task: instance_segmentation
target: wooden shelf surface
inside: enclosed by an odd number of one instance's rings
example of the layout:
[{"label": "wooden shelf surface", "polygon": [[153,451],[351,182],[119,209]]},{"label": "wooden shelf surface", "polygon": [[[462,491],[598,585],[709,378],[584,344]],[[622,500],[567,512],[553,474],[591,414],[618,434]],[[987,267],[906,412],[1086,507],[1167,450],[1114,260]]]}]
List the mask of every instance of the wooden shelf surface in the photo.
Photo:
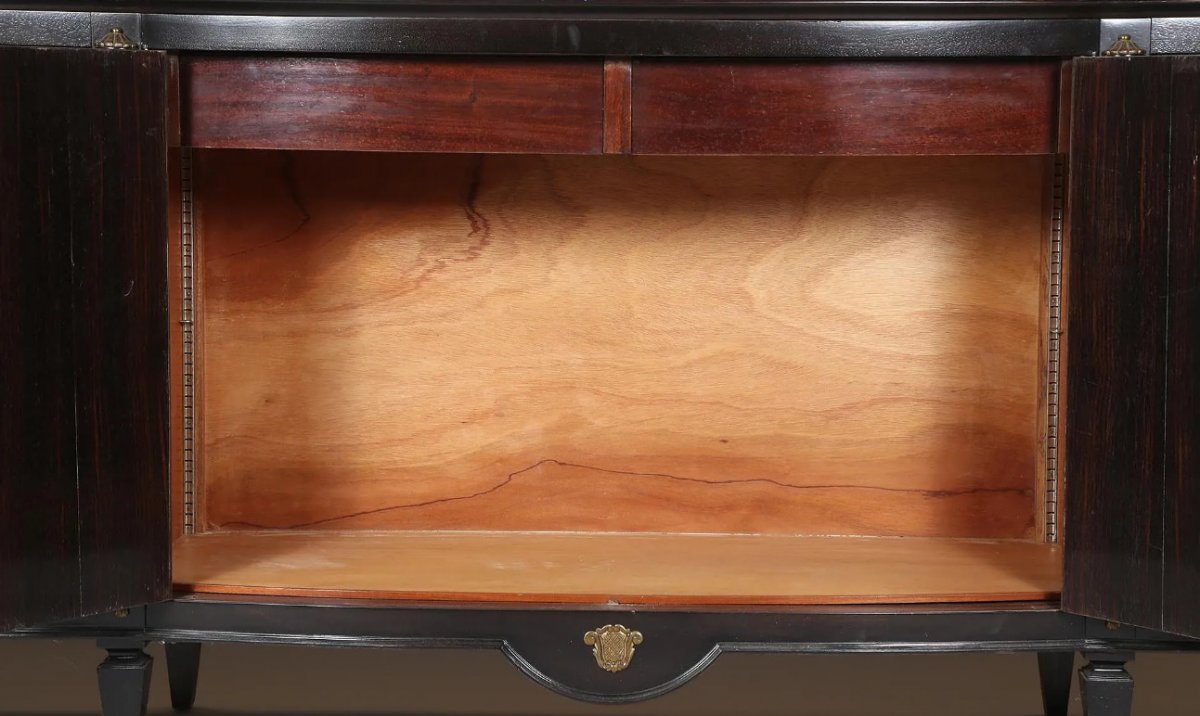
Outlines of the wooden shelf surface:
[{"label": "wooden shelf surface", "polygon": [[178,592],[195,593],[475,602],[598,603],[706,605],[792,605],[1053,600],[1061,590],[1061,558],[1058,546],[1035,542],[956,539],[587,533],[411,532],[315,532],[269,531],[213,533],[179,538],[174,548],[174,579]]}]

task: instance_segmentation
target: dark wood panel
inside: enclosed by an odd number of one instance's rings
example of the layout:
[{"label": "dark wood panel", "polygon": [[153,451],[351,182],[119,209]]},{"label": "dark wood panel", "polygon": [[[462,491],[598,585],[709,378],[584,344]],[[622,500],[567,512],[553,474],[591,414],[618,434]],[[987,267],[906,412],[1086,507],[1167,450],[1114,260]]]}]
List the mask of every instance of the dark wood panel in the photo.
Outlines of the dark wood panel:
[{"label": "dark wood panel", "polygon": [[0,623],[0,627],[95,613],[164,598],[169,594],[169,534],[167,530],[166,215],[166,57],[159,53],[124,53],[83,50],[0,50],[0,93],[17,107],[0,122],[0,319],[4,329],[0,443]]},{"label": "dark wood panel", "polygon": [[1169,631],[1200,636],[1200,544],[1200,57],[1174,59],[1172,125],[1170,245],[1170,284],[1168,325],[1166,391],[1166,512],[1164,596],[1164,628]]},{"label": "dark wood panel", "polygon": [[191,58],[184,63],[185,143],[200,147],[373,150],[455,152],[599,153],[602,147],[603,69],[601,60],[474,60],[452,59],[386,60],[351,58],[204,58]]},{"label": "dark wood panel", "polygon": [[89,110],[71,112],[77,123],[76,160],[82,165],[72,171],[75,316],[76,406],[84,607],[92,611],[107,611],[168,596],[170,579],[168,479],[169,393],[168,360],[167,233],[168,58],[161,53],[100,53],[100,62],[87,62],[78,100]]},{"label": "dark wood panel", "polygon": [[58,208],[70,206],[71,147],[59,139],[68,136],[71,118],[61,111],[57,96],[71,85],[75,64],[69,54],[0,49],[0,93],[6,107],[0,115],[0,337],[0,519],[0,629],[42,618],[67,617],[81,612],[73,399],[71,216]]},{"label": "dark wood panel", "polygon": [[1168,235],[1168,184],[1165,166],[1170,140],[1170,59],[1153,58],[1127,60],[1085,59],[1075,62],[1068,205],[1071,225],[1064,441],[1065,499],[1064,608],[1077,613],[1151,627],[1161,626],[1163,429]]},{"label": "dark wood panel", "polygon": [[1041,61],[933,63],[912,61],[882,62],[787,63],[766,61],[718,62],[646,60],[635,63],[633,78],[633,152],[647,154],[801,154],[805,155],[954,154],[1037,154],[1054,152],[1059,63]]},{"label": "dark wood panel", "polygon": [[1059,152],[1065,153],[1070,145],[1070,141],[1072,114],[1071,110],[1073,84],[1072,79],[1073,60],[1065,60],[1061,63],[1059,78],[1059,91],[1056,122],[1057,126],[1056,146]]}]

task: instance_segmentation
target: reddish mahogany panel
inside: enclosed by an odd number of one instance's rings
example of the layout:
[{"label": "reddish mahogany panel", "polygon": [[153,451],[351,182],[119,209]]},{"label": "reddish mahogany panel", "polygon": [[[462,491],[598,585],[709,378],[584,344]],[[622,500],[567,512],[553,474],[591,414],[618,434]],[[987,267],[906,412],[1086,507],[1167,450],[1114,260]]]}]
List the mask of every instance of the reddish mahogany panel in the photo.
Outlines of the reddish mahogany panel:
[{"label": "reddish mahogany panel", "polygon": [[632,63],[628,60],[611,59],[605,61],[604,70],[604,154],[629,154],[631,150],[631,91]]},{"label": "reddish mahogany panel", "polygon": [[1056,61],[969,61],[965,62],[881,61],[809,62],[648,60],[636,63],[633,74],[633,152],[647,154],[782,154],[805,155],[1001,154],[1039,154],[1055,152],[1059,65]]},{"label": "reddish mahogany panel", "polygon": [[600,60],[459,59],[451,58],[393,59],[262,57],[196,57],[184,62],[185,143],[200,147],[468,152],[600,153],[602,146],[603,96],[603,66]]}]

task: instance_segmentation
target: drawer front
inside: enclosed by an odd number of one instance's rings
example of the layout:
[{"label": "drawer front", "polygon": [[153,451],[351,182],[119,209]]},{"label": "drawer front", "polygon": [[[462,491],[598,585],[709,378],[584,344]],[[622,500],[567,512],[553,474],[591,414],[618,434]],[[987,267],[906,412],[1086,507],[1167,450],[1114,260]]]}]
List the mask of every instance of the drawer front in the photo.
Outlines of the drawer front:
[{"label": "drawer front", "polygon": [[700,613],[670,612],[646,612],[635,610],[580,611],[551,609],[546,611],[510,611],[493,625],[505,633],[503,648],[507,656],[525,673],[542,686],[575,699],[608,703],[636,701],[660,695],[686,683],[707,668],[720,653],[719,617]]},{"label": "drawer front", "polygon": [[782,154],[805,155],[1004,154],[1041,154],[1055,151],[1059,66],[1058,61],[952,62],[900,61],[856,62],[726,62],[646,60],[635,65],[632,77],[633,152],[647,154]]},{"label": "drawer front", "polygon": [[602,63],[598,60],[518,60],[310,58],[199,58],[186,59],[183,69],[184,142],[195,147],[411,151],[416,152],[478,152],[599,153],[602,146]]}]

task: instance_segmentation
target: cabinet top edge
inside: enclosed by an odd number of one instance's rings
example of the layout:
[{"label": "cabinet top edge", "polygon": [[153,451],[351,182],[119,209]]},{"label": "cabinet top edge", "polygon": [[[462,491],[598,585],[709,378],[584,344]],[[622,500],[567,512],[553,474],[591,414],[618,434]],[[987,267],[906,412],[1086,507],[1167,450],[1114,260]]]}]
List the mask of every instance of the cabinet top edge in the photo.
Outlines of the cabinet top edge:
[{"label": "cabinet top edge", "polygon": [[[0,46],[89,47],[117,26],[137,45],[150,49],[185,52],[430,55],[788,58],[1055,58],[1097,55],[1124,33],[1151,54],[1200,53],[1200,0],[1144,0],[1140,3],[1099,0],[941,0],[923,5],[997,14],[1004,8],[1024,9],[1020,17],[954,17],[955,11],[909,19],[871,15],[871,8],[913,8],[909,0],[649,0],[639,5],[629,0],[557,0],[428,0],[414,4],[360,0],[328,2],[209,0],[205,2],[105,3],[106,12],[44,8],[82,6],[77,3],[43,3],[38,10],[14,8],[15,3],[0,0]],[[1134,5],[1145,10],[1173,11],[1172,15],[1133,18],[1117,16]],[[112,11],[116,8],[152,8],[158,12]],[[1075,17],[1085,6],[1093,12],[1089,17]],[[824,18],[810,17],[819,8],[827,8]],[[1096,17],[1096,12],[1112,10],[1112,16]],[[838,15],[854,9],[857,17]]]},{"label": "cabinet top edge", "polygon": [[529,16],[694,18],[915,20],[992,19],[1074,19],[1139,18],[1200,16],[1200,0],[591,0],[109,0],[104,2],[72,0],[0,0],[0,10],[228,15],[371,17],[407,17],[429,15],[448,17],[490,16],[515,14]]}]

